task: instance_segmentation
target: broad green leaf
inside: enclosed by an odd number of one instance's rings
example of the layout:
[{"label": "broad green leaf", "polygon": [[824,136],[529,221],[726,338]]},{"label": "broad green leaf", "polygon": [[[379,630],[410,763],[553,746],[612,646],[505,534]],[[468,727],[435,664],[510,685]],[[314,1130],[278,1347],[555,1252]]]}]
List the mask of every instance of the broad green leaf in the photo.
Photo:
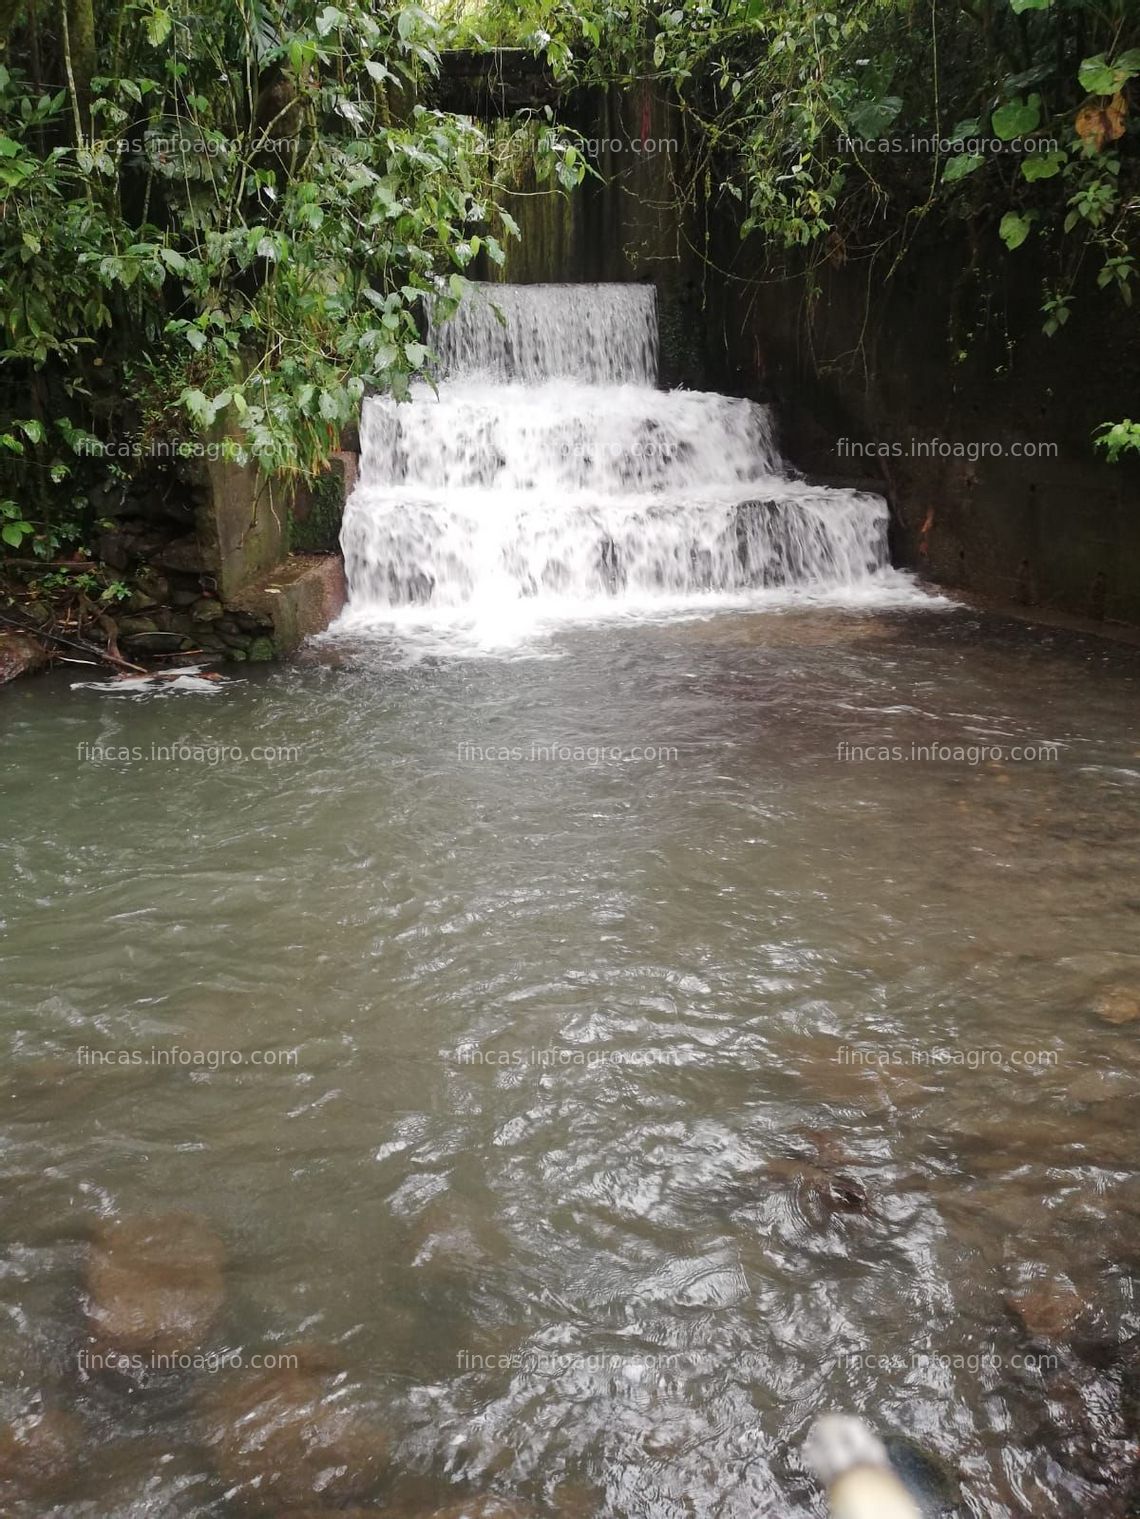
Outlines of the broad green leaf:
[{"label": "broad green leaf", "polygon": [[1022,161],[1021,172],[1026,181],[1031,182],[1051,178],[1057,175],[1067,160],[1067,155],[1062,151],[1056,150],[1048,153],[1033,154]]},{"label": "broad green leaf", "polygon": [[1079,84],[1090,94],[1112,94],[1115,89],[1115,72],[1108,66],[1104,53],[1085,58],[1080,65],[1078,73]]},{"label": "broad green leaf", "polygon": [[1132,49],[1120,55],[1110,64],[1103,53],[1082,60],[1078,74],[1079,82],[1089,94],[1102,95],[1112,95],[1118,92],[1128,80],[1140,73],[1140,49]]},{"label": "broad green leaf", "polygon": [[979,154],[957,154],[948,160],[943,175],[943,182],[952,183],[962,179],[983,165],[985,161],[984,156]]},{"label": "broad green leaf", "polygon": [[991,118],[991,124],[996,135],[1006,142],[1035,131],[1040,121],[1040,94],[1033,93],[1025,100],[1017,96],[994,111]]},{"label": "broad green leaf", "polygon": [[182,393],[181,400],[186,409],[194,420],[205,426],[209,426],[214,420],[213,410],[204,392],[197,388],[186,388]]},{"label": "broad green leaf", "polygon": [[409,342],[404,344],[404,352],[410,366],[416,370],[421,368],[427,356],[428,350],[425,346],[417,342]]},{"label": "broad green leaf", "polygon": [[1010,251],[1020,246],[1028,237],[1032,224],[1031,216],[1009,211],[1003,216],[999,229],[999,235]]},{"label": "broad green leaf", "polygon": [[951,129],[950,137],[951,141],[959,142],[966,138],[979,135],[981,125],[977,117],[960,121]]},{"label": "broad green leaf", "polygon": [[347,22],[348,18],[344,12],[328,4],[316,19],[316,24],[318,35],[323,37]]},{"label": "broad green leaf", "polygon": [[148,38],[152,46],[159,47],[165,42],[172,29],[172,18],[169,12],[163,9],[156,8],[147,18],[146,27]]}]

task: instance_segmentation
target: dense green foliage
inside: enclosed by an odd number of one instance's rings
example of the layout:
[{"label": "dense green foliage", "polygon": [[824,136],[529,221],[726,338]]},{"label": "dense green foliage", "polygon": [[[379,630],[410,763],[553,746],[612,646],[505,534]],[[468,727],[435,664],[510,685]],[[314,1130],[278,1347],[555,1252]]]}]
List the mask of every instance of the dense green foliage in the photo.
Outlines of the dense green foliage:
[{"label": "dense green foliage", "polygon": [[140,460],[208,447],[251,456],[269,472],[317,470],[370,386],[401,396],[426,359],[421,330],[425,293],[446,304],[462,293],[463,270],[483,246],[494,259],[503,252],[484,225],[494,171],[491,146],[479,126],[421,103],[438,64],[439,23],[414,3],[387,11],[353,0],[334,6],[278,0],[71,1],[52,21],[18,25],[0,65],[0,311],[4,320],[2,539],[46,558],[90,529],[86,481],[109,470],[126,477]]},{"label": "dense green foliage", "polygon": [[[545,52],[557,74],[609,82],[652,75],[671,86],[696,130],[688,173],[693,191],[714,185],[744,205],[743,231],[761,230],[774,248],[851,241],[857,251],[905,239],[908,226],[937,206],[961,217],[996,208],[1000,239],[1012,250],[1032,234],[1061,229],[1102,256],[1105,278],[1127,298],[1136,263],[1127,242],[1137,225],[1136,132],[1132,109],[1140,76],[1140,6],[1131,0],[864,0],[840,7],[823,0],[678,0],[677,5],[599,4],[594,0],[491,0],[476,9],[460,0],[452,24],[467,40],[518,40]],[[1121,179],[1126,154],[1133,173]]]}]

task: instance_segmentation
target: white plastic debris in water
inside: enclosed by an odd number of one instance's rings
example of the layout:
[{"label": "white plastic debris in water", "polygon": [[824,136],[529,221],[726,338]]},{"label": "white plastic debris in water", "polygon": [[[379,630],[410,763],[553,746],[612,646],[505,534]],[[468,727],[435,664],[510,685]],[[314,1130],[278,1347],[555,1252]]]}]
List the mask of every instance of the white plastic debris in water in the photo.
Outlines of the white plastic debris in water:
[{"label": "white plastic debris in water", "polygon": [[178,692],[215,694],[225,685],[231,682],[217,674],[203,674],[204,666],[194,665],[145,674],[117,676],[107,680],[72,682],[71,690],[94,690],[107,694],[135,697],[162,695]]}]

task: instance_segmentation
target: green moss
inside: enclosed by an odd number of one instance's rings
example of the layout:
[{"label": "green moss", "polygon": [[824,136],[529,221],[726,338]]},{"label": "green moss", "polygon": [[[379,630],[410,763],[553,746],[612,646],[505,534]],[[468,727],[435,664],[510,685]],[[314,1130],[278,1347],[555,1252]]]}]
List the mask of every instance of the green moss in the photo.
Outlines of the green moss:
[{"label": "green moss", "polygon": [[301,553],[329,553],[337,551],[345,498],[343,477],[338,470],[330,469],[317,477],[301,490],[289,514],[289,551]]}]

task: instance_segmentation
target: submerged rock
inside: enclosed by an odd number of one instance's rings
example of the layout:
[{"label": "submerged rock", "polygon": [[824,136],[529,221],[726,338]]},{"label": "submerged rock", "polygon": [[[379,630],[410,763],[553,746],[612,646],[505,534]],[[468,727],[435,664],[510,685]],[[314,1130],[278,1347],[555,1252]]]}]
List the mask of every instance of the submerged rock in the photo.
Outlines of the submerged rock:
[{"label": "submerged rock", "polygon": [[866,1213],[869,1209],[868,1196],[865,1188],[856,1180],[840,1173],[827,1176],[826,1185],[819,1190],[819,1194],[827,1207],[833,1211],[848,1213]]},{"label": "submerged rock", "polygon": [[938,1455],[907,1436],[895,1434],[885,1436],[883,1442],[892,1465],[919,1508],[922,1519],[952,1519],[960,1512],[961,1496],[960,1479],[951,1466]]},{"label": "submerged rock", "polygon": [[302,1348],[289,1353],[299,1364],[250,1374],[234,1373],[211,1399],[207,1414],[207,1437],[220,1478],[250,1507],[259,1512],[304,1514],[323,1504],[335,1506],[371,1497],[386,1462],[387,1441],[370,1413],[352,1402],[343,1381],[327,1355]]},{"label": "submerged rock", "polygon": [[0,1496],[11,1502],[39,1500],[44,1502],[66,1487],[74,1479],[79,1467],[83,1441],[83,1425],[78,1416],[60,1411],[47,1410],[25,1416],[0,1429]]},{"label": "submerged rock", "polygon": [[211,1329],[224,1302],[223,1246],[204,1221],[191,1214],[178,1214],[112,1221],[101,1225],[93,1241],[87,1269],[87,1315],[90,1331],[99,1350],[128,1354],[169,1354],[189,1352],[199,1347]]},{"label": "submerged rock", "polygon": [[1066,1333],[1084,1314],[1086,1306],[1079,1294],[1069,1285],[1054,1281],[1045,1281],[1031,1286],[1024,1292],[1006,1297],[1006,1305],[1018,1319],[1028,1334],[1035,1338],[1056,1338]]},{"label": "submerged rock", "polygon": [[828,1214],[866,1214],[870,1212],[868,1194],[862,1184],[850,1176],[806,1161],[788,1160],[771,1162],[765,1168],[765,1175],[773,1181],[788,1184],[813,1211]]},{"label": "submerged rock", "polygon": [[533,1510],[522,1504],[492,1495],[484,1495],[457,1501],[437,1510],[432,1514],[431,1519],[534,1519]]},{"label": "submerged rock", "polygon": [[1102,1021],[1114,1025],[1120,1025],[1140,1020],[1140,992],[1133,987],[1121,983],[1102,988],[1092,999],[1092,1010]]},{"label": "submerged rock", "polygon": [[1139,1084],[1135,1075],[1117,1069],[1092,1069],[1082,1072],[1067,1083],[1066,1094],[1071,1100],[1082,1103],[1103,1103],[1122,1097],[1134,1101]]},{"label": "submerged rock", "polygon": [[26,634],[0,632],[0,685],[46,666],[48,656],[43,646],[34,638]]},{"label": "submerged rock", "polygon": [[855,1161],[844,1145],[842,1137],[838,1131],[833,1129],[823,1129],[806,1126],[800,1126],[793,1132],[813,1147],[818,1165],[830,1169],[851,1164]]}]

